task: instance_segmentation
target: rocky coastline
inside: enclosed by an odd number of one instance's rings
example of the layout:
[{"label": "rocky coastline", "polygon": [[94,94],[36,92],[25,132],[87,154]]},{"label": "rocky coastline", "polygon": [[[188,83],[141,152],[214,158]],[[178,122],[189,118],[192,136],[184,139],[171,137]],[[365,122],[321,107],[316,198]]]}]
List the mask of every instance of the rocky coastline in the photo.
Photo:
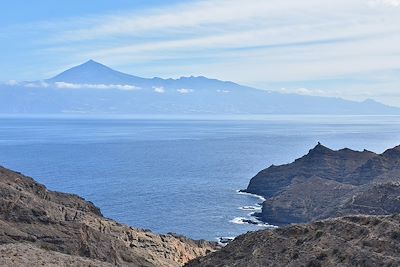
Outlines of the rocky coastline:
[{"label": "rocky coastline", "polygon": [[400,145],[379,154],[368,151],[355,151],[348,149],[332,150],[319,143],[308,154],[292,163],[279,166],[272,166],[258,173],[250,182],[244,193],[259,195],[265,199],[262,205],[262,212],[252,214],[267,223],[281,225],[278,229],[261,230],[240,235],[220,250],[203,257],[195,259],[188,263],[186,267],[231,266],[241,267],[254,266],[288,266],[292,267],[303,266],[311,267],[362,266],[370,267],[379,266],[400,266],[400,214]]},{"label": "rocky coastline", "polygon": [[259,172],[256,176],[252,178],[247,188],[243,192],[260,195],[265,198],[261,212],[255,213],[256,217],[264,222],[275,225],[284,225],[296,223],[308,223],[316,220],[357,214],[380,215],[386,215],[400,212],[400,201],[398,197],[400,193],[400,146],[389,149],[380,155],[367,150],[361,151],[355,151],[347,148],[335,151],[328,148],[319,143],[304,156],[289,164],[277,166],[272,166]]}]

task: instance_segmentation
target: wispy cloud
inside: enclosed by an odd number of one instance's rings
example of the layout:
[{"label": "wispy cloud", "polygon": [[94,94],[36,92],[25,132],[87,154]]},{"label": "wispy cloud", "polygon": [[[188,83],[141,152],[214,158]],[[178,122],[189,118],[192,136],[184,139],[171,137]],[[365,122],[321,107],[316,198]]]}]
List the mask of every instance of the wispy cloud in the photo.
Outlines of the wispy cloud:
[{"label": "wispy cloud", "polygon": [[107,90],[112,89],[129,91],[142,89],[133,85],[119,84],[87,84],[75,83],[59,82],[49,83],[44,81],[28,82],[19,82],[15,80],[10,80],[10,81],[3,83],[9,86],[22,86],[28,88],[45,88],[68,89],[88,89]]},{"label": "wispy cloud", "polygon": [[105,90],[110,89],[125,90],[130,91],[135,90],[139,90],[140,88],[133,85],[113,84],[82,84],[74,83],[60,82],[56,82],[55,81],[54,86],[59,89],[96,89]]},{"label": "wispy cloud", "polygon": [[[319,65],[329,65],[333,56],[340,65],[345,65],[349,60],[364,61],[368,57],[374,57],[374,63],[361,64],[364,69],[388,68],[387,64],[381,64],[387,60],[378,57],[400,52],[396,44],[400,38],[399,19],[398,13],[384,7],[389,5],[396,6],[397,0],[382,0],[370,1],[366,0],[308,1],[276,1],[249,0],[249,4],[243,5],[242,1],[207,0],[187,3],[161,9],[147,10],[140,14],[134,12],[115,16],[94,17],[53,34],[50,40],[58,42],[48,45],[49,49],[60,49],[67,44],[71,52],[83,59],[94,58],[116,65],[128,65],[134,62],[138,64],[159,61],[179,59],[179,61],[193,59],[195,65],[198,58],[218,58],[218,61],[230,65],[235,54],[238,61],[249,61],[258,66],[263,58],[265,78],[276,75],[269,75],[270,65],[277,64],[290,66],[279,76],[288,79],[297,79],[295,70],[289,64],[306,64],[318,57],[318,69],[332,73],[347,74],[343,66],[323,68]],[[315,73],[311,70],[309,76],[321,77],[325,73]],[[295,56],[294,62],[288,62],[284,57]],[[116,42],[108,43],[109,38],[116,38]],[[93,42],[97,43],[93,50]],[[243,72],[244,80],[247,73]],[[352,69],[357,72],[357,66]],[[262,56],[255,55],[254,51]]]},{"label": "wispy cloud", "polygon": [[165,93],[165,91],[164,87],[160,86],[161,87],[153,87],[154,92],[162,94],[163,93]]},{"label": "wispy cloud", "polygon": [[181,89],[177,89],[176,91],[181,94],[186,94],[193,93],[194,91],[193,89],[189,89],[183,88]]},{"label": "wispy cloud", "polygon": [[[142,76],[178,77],[184,75],[201,75],[239,82],[266,89],[278,89],[284,87],[268,88],[271,83],[300,82],[295,88],[311,88],[300,85],[305,81],[342,79],[353,76],[371,77],[371,74],[400,69],[400,0],[314,0],[302,1],[280,0],[248,0],[245,5],[242,0],[204,0],[187,2],[156,8],[121,11],[117,14],[100,14],[60,21],[49,21],[27,25],[25,31],[21,25],[15,32],[29,37],[29,45],[34,48],[33,58],[52,60],[52,65],[48,63],[48,71],[55,71],[92,58],[127,72]],[[400,87],[397,78],[392,75],[385,80],[375,84],[375,91],[388,90],[396,84]],[[337,88],[343,97],[361,97],[364,84],[350,85],[353,91]],[[312,94],[323,94],[313,90]],[[318,89],[327,92],[323,86]]]},{"label": "wispy cloud", "polygon": [[[134,12],[130,14],[114,16],[99,17],[97,21],[94,18],[94,23],[84,28],[71,29],[58,35],[59,39],[65,41],[73,41],[85,39],[96,39],[101,37],[136,35],[144,33],[147,35],[153,35],[157,32],[172,32],[180,34],[183,32],[188,33],[193,33],[192,29],[197,28],[196,33],[211,31],[207,26],[214,25],[219,25],[225,27],[227,23],[231,23],[235,25],[239,23],[243,24],[258,19],[265,18],[265,12],[270,13],[276,9],[276,0],[269,2],[258,0],[251,0],[249,4],[243,5],[243,1],[233,0],[208,0],[206,1],[193,1],[167,8],[150,10],[138,15]],[[294,5],[299,6],[299,4]]]},{"label": "wispy cloud", "polygon": [[286,88],[282,88],[278,90],[275,91],[282,93],[289,94],[295,94],[306,95],[327,96],[328,93],[323,90],[319,89],[298,88],[296,88],[290,89]]},{"label": "wispy cloud", "polygon": [[370,6],[375,7],[382,5],[392,7],[400,7],[400,0],[372,0],[369,2]]},{"label": "wispy cloud", "polygon": [[39,82],[34,82],[22,83],[22,86],[29,88],[47,88],[51,85],[49,83],[42,81],[37,81]]},{"label": "wispy cloud", "polygon": [[3,84],[11,86],[15,86],[19,85],[19,82],[15,80],[9,80],[7,81]]}]

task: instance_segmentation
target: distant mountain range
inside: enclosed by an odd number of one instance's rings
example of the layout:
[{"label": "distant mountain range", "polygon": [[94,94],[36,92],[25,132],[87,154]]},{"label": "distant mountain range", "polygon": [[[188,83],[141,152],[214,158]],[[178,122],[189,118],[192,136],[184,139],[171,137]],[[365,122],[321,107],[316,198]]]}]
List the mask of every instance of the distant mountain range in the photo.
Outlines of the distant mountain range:
[{"label": "distant mountain range", "polygon": [[335,98],[286,94],[252,88],[231,82],[201,77],[182,77],[178,79],[143,78],[116,71],[92,60],[67,70],[56,76],[47,80],[30,82],[13,82],[0,85],[0,113],[5,114],[156,114],[172,114],[176,115],[193,114],[215,115],[230,114],[327,114],[350,115],[385,114],[400,114],[400,109],[384,105],[373,100],[358,102]]}]

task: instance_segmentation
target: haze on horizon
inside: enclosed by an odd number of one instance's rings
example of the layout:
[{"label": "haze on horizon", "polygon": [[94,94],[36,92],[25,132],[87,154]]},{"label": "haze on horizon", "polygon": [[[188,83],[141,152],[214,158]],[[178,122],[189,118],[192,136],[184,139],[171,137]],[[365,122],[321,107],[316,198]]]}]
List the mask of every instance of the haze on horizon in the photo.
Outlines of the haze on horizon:
[{"label": "haze on horizon", "polygon": [[298,94],[339,97],[359,101],[369,98],[391,105],[400,106],[400,0],[339,0],[335,1],[321,0],[298,1],[280,0],[248,0],[245,4],[238,0],[169,1],[153,0],[80,1],[74,0],[57,2],[48,0],[32,1],[16,0],[1,4],[0,29],[0,48],[2,53],[0,81],[46,79],[68,68],[90,59],[94,59],[119,70],[138,76],[149,77],[159,76],[164,78],[197,75],[233,81],[258,88]]}]

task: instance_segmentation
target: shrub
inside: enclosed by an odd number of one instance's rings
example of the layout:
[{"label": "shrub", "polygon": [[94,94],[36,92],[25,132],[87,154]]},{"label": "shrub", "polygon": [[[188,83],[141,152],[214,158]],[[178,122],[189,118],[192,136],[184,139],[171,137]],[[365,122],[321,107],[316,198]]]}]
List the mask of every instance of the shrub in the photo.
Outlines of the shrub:
[{"label": "shrub", "polygon": [[315,236],[316,238],[320,238],[324,233],[323,231],[319,230],[317,230]]}]

